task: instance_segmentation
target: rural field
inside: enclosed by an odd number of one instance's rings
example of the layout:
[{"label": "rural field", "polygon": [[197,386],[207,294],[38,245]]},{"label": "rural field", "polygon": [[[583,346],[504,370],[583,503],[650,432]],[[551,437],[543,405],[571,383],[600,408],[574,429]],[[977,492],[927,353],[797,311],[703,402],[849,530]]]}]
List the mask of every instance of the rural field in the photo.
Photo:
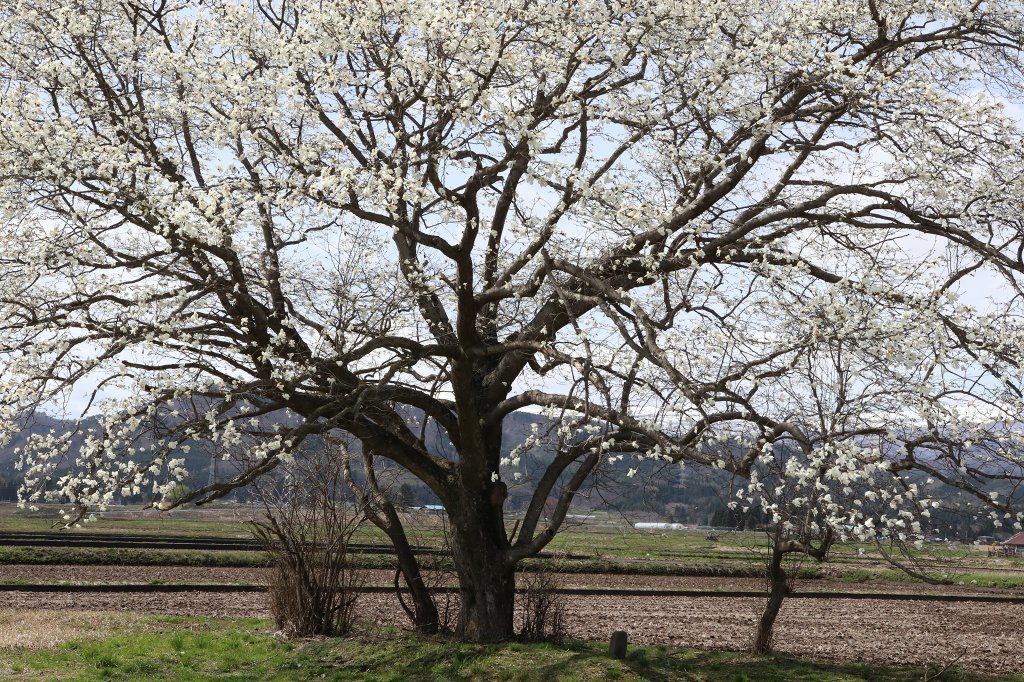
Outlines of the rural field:
[{"label": "rural field", "polygon": [[1024,682],[1024,0],[0,0],[0,680],[236,680],[844,682]]},{"label": "rural field", "polygon": [[[234,677],[366,679],[793,679],[826,680],[920,679],[950,667],[939,679],[1019,680],[1024,663],[1019,624],[1024,621],[1024,570],[1015,562],[977,547],[929,546],[917,557],[942,583],[914,582],[862,547],[841,547],[826,565],[806,565],[776,624],[776,665],[738,653],[746,650],[764,598],[765,580],[756,576],[766,546],[757,533],[723,533],[712,543],[703,531],[635,532],[623,518],[583,522],[567,532],[551,556],[533,561],[523,579],[538,571],[552,575],[564,597],[566,647],[525,643],[487,649],[414,636],[391,586],[394,573],[388,555],[362,554],[365,585],[377,590],[359,595],[357,634],[340,642],[277,640],[263,588],[271,576],[264,556],[256,551],[145,548],[126,554],[116,547],[90,547],[89,543],[140,538],[247,540],[246,509],[226,506],[209,512],[179,511],[155,518],[148,512],[123,510],[84,528],[64,531],[63,546],[1,546],[0,670],[14,679],[114,679]],[[0,508],[0,533],[39,538],[53,523],[52,509],[29,514],[6,504]],[[427,573],[427,583],[450,591],[439,601],[453,614],[458,606],[453,573],[440,563]],[[643,656],[621,662],[606,657],[607,638],[616,629],[628,632],[631,650]],[[444,536],[435,516],[420,522],[417,543],[427,548]],[[380,650],[378,639],[389,649],[416,650],[400,674]],[[368,531],[358,538],[368,546],[382,539]],[[528,662],[544,659],[544,673]]]}]

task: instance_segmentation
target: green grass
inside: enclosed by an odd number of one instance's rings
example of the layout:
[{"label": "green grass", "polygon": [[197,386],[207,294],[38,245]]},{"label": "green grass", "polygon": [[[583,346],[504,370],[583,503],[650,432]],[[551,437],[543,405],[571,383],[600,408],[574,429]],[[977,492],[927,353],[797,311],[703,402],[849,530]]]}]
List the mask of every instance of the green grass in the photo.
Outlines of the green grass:
[{"label": "green grass", "polygon": [[[106,548],[0,547],[0,564],[51,565],[117,565],[154,566],[231,567],[262,567],[267,565],[267,558],[262,552],[211,552],[188,550],[137,549]],[[560,559],[527,559],[519,567],[524,571],[547,570],[566,574],[599,573],[720,577],[762,577],[765,568],[760,563],[689,562],[658,563],[633,560],[626,562],[609,559],[570,560]],[[354,560],[358,567],[372,569],[395,569],[395,559],[386,555],[357,555]],[[421,557],[421,568],[428,570],[453,570],[451,559],[434,556]],[[798,568],[798,577],[806,579],[823,577],[818,566],[808,565]]]},{"label": "green grass", "polygon": [[61,565],[112,565],[230,567],[258,567],[267,565],[267,557],[260,552],[165,550],[121,548],[45,547],[0,547],[0,564]]},{"label": "green grass", "polygon": [[[262,552],[246,552],[108,548],[0,547],[0,564],[55,565],[126,565],[149,566],[236,567],[264,567],[268,560]],[[689,559],[672,562],[607,559],[571,560],[570,559],[525,559],[519,567],[525,571],[546,570],[564,574],[603,573],[631,575],[755,578],[764,576],[764,564],[758,561],[722,561]],[[899,570],[805,562],[790,570],[799,579],[818,579],[829,578],[851,583],[872,582],[913,583],[917,580]],[[964,566],[961,572],[947,573],[947,584],[1010,589],[1024,589],[1024,574],[975,572]],[[355,562],[359,567],[373,569],[394,569],[394,559],[386,555],[358,555]],[[422,557],[422,569],[452,570],[451,560],[439,557]],[[937,578],[943,574],[933,572]]]},{"label": "green grass", "polygon": [[[943,584],[954,586],[1011,589],[1024,589],[1024,574],[963,572],[945,573],[934,571],[929,575]],[[911,583],[919,583],[919,580],[902,571],[895,569],[868,569],[852,568],[834,572],[835,578],[843,582],[852,583],[874,582]]]},{"label": "green grass", "polygon": [[0,672],[15,680],[209,680],[294,679],[289,673],[292,667],[291,655],[295,645],[278,641],[264,633],[267,624],[256,621],[223,621],[152,616],[147,618],[144,632],[122,632],[100,640],[68,641],[52,649],[0,650]]},{"label": "green grass", "polygon": [[[248,537],[249,533],[241,521],[227,517],[208,520],[197,519],[194,515],[166,512],[156,517],[157,512],[147,512],[154,515],[143,518],[113,518],[106,520],[102,518],[97,522],[83,523],[80,529],[71,528],[68,532],[157,535],[194,535],[232,537]],[[0,532],[52,532],[59,529],[60,520],[55,509],[47,508],[35,513],[17,509],[14,504],[0,502]]]},{"label": "green grass", "polygon": [[[155,680],[178,681],[226,680],[299,680],[316,679],[378,682],[421,681],[579,681],[614,680],[764,682],[837,682],[874,681],[909,682],[923,679],[926,672],[923,668],[892,668],[874,665],[821,663],[781,656],[761,658],[739,653],[658,647],[632,647],[626,661],[610,660],[603,644],[571,641],[563,646],[518,643],[479,645],[416,636],[402,631],[364,631],[351,638],[292,642],[282,641],[268,634],[269,623],[258,621],[149,616],[130,631],[121,631],[102,639],[65,642],[52,649],[0,650],[0,673],[12,680]],[[937,679],[967,682],[1021,682],[1024,678],[984,676],[952,670]]]}]

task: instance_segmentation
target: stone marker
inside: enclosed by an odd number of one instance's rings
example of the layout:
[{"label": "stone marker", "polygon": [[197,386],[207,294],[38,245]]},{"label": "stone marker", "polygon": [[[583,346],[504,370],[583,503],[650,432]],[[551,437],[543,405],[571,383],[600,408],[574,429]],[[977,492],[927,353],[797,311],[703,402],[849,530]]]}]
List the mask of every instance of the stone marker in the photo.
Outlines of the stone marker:
[{"label": "stone marker", "polygon": [[626,655],[627,643],[627,632],[619,630],[612,633],[610,644],[610,653],[613,658],[618,659],[624,659]]}]

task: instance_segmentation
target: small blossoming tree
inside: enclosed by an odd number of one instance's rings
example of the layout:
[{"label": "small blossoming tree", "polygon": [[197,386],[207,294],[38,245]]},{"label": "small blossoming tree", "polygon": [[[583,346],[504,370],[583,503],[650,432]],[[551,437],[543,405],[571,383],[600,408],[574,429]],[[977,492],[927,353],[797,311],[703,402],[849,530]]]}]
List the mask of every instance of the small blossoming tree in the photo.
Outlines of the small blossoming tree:
[{"label": "small blossoming tree", "polygon": [[[316,0],[60,2],[13,0],[0,8],[0,436],[13,432],[32,410],[86,394],[103,423],[72,450],[72,435],[40,435],[23,451],[24,498],[67,500],[72,519],[123,494],[153,491],[158,506],[216,499],[272,470],[312,434],[338,432],[376,461],[391,460],[439,496],[450,517],[461,604],[459,631],[474,640],[498,640],[512,635],[515,565],[551,542],[579,490],[613,457],[688,459],[751,475],[767,444],[800,430],[776,404],[806,347],[852,337],[908,388],[879,400],[908,413],[903,466],[926,469],[949,484],[971,486],[980,469],[938,446],[925,459],[911,434],[962,442],[987,426],[973,417],[945,425],[947,415],[984,406],[990,423],[1013,424],[1021,417],[1022,137],[1003,104],[1020,96],[1021,9],[1016,2],[630,0],[332,3]],[[546,459],[520,523],[506,527],[502,424],[523,409],[546,413],[556,424],[554,453]],[[164,498],[184,474],[180,444],[201,438],[229,451],[251,435],[253,444],[235,477]],[[1015,477],[1021,460],[1005,446],[980,473]],[[1002,295],[972,308],[961,297],[979,285]],[[718,456],[723,439],[745,442],[743,457]],[[795,310],[820,322],[786,330]]]},{"label": "small blossoming tree", "polygon": [[[784,414],[788,428],[763,439],[755,464],[729,506],[764,512],[769,540],[767,560],[768,600],[755,629],[752,648],[756,654],[770,651],[774,623],[791,584],[784,563],[788,555],[825,561],[835,542],[883,542],[904,550],[923,545],[922,526],[941,503],[933,497],[945,487],[966,491],[975,501],[975,513],[987,513],[994,524],[1021,528],[1020,465],[1012,459],[1024,443],[1017,427],[976,411],[959,415],[943,399],[948,389],[926,380],[913,381],[914,371],[877,355],[853,337],[824,339],[795,358],[784,389],[775,391],[773,409]],[[903,345],[920,340],[898,334],[887,339],[888,345],[916,355],[915,363],[926,376],[951,363],[934,346],[931,352]],[[956,474],[943,469],[955,462]],[[811,325],[824,322],[807,315]]]}]

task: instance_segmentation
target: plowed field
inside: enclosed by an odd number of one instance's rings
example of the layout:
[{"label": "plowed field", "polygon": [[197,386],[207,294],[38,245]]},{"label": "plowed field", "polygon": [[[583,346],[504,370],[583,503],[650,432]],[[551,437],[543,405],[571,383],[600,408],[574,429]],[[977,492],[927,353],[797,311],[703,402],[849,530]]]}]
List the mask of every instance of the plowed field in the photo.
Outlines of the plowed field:
[{"label": "plowed field", "polygon": [[[1021,646],[1024,605],[953,602],[915,602],[894,600],[790,599],[784,607],[777,626],[777,649],[782,652],[824,660],[933,665],[959,658],[958,665],[966,669],[995,672],[1018,672],[1024,669],[1024,650]],[[605,640],[614,629],[625,629],[634,643],[730,649],[744,649],[760,604],[760,599],[731,598],[587,596],[566,598],[569,635],[575,638]],[[268,616],[261,594],[219,594],[188,592],[169,594],[66,593],[30,593],[17,591],[4,593],[5,608],[38,608],[68,610],[121,610],[234,617]],[[697,578],[636,578],[629,576],[567,576],[566,585],[692,588],[755,588],[757,581]],[[392,595],[364,595],[365,612],[380,622],[403,623],[405,618]],[[204,576],[181,571],[203,571],[208,580],[226,582],[243,576],[207,572],[212,569],[160,569],[159,578],[145,571],[148,579],[194,581]],[[122,576],[91,574],[75,566],[76,580],[126,579]],[[57,568],[32,567],[40,570],[32,580],[59,579]],[[2,577],[13,577],[7,566]],[[257,572],[244,577],[260,577]]]}]

